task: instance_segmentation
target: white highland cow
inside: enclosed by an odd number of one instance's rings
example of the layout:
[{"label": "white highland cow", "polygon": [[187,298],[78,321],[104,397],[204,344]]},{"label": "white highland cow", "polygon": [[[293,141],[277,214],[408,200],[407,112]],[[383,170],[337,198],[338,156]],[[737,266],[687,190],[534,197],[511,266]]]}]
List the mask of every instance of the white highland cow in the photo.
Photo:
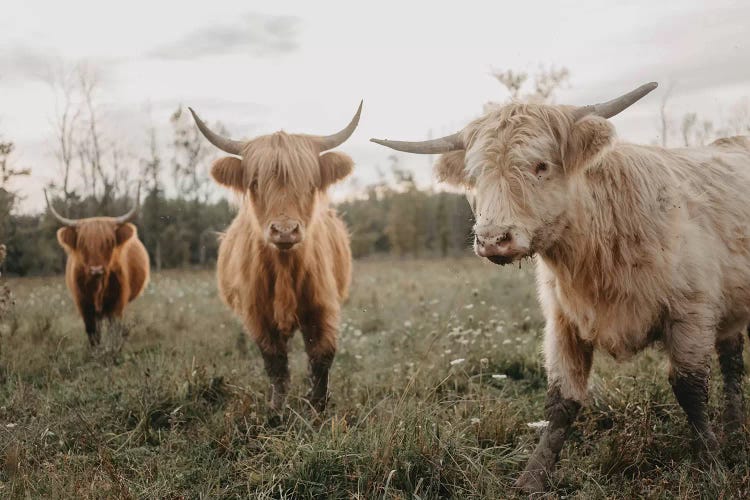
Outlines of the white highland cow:
[{"label": "white highland cow", "polygon": [[533,256],[536,263],[539,296],[546,322],[544,353],[549,384],[546,408],[548,426],[517,484],[528,492],[543,490],[569,430],[585,397],[594,351],[604,351],[618,360],[626,359],[658,340],[664,344],[670,361],[669,381],[702,448],[712,450],[718,446],[707,417],[709,364],[713,349],[718,352],[725,392],[724,422],[727,433],[741,428],[744,418],[741,384],[744,371],[742,356],[743,335],[750,321],[750,141],[746,136],[722,139],[704,147],[669,149],[618,142],[613,125],[607,120],[656,88],[655,82],[606,103],[583,107],[514,103],[493,108],[454,135],[426,142],[374,141],[398,150],[417,153],[444,153],[436,167],[440,180],[470,188],[475,199],[475,253],[501,265]]}]

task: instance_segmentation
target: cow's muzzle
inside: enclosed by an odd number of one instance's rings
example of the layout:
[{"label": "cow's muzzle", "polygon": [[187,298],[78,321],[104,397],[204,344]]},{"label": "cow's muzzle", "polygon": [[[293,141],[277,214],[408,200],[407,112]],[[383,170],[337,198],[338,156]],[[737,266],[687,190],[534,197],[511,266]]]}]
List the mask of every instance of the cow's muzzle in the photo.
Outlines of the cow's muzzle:
[{"label": "cow's muzzle", "polygon": [[104,270],[105,272],[104,266],[100,265],[96,266],[89,266],[88,271],[89,271],[89,275],[93,277],[99,277],[104,275]]},{"label": "cow's muzzle", "polygon": [[517,232],[511,227],[506,227],[486,226],[475,229],[475,235],[474,248],[475,252],[478,256],[486,258],[495,264],[504,265],[529,255],[530,251],[527,244],[516,234]]},{"label": "cow's muzzle", "polygon": [[269,225],[268,234],[268,240],[280,250],[289,250],[302,241],[303,237],[303,231],[299,222],[291,220],[280,222],[273,222]]}]

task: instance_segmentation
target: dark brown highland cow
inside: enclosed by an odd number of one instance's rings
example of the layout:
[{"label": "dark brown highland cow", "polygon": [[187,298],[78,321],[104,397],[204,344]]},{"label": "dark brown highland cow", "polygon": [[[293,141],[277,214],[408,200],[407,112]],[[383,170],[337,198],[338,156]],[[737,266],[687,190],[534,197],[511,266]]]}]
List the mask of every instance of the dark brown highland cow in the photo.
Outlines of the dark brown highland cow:
[{"label": "dark brown highland cow", "polygon": [[105,319],[111,322],[121,318],[126,305],[141,294],[149,279],[149,258],[145,248],[138,238],[136,227],[128,221],[136,215],[137,204],[125,215],[118,217],[95,217],[75,220],[66,218],[58,214],[47,199],[49,210],[63,226],[57,233],[57,238],[67,255],[66,282],[84,322],[87,335],[91,346],[99,345],[101,322]]}]

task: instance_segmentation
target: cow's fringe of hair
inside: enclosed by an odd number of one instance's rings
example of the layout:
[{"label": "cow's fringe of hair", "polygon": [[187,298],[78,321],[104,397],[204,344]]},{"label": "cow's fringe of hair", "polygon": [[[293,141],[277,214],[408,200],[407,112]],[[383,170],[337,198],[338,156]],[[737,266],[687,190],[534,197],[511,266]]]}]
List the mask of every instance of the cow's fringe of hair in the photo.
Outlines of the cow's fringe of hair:
[{"label": "cow's fringe of hair", "polygon": [[292,196],[306,195],[312,186],[319,187],[321,183],[319,162],[316,147],[308,137],[303,135],[291,135],[282,131],[268,135],[262,136],[248,142],[244,156],[245,179],[248,183],[257,182],[260,192],[266,192],[281,181]]}]

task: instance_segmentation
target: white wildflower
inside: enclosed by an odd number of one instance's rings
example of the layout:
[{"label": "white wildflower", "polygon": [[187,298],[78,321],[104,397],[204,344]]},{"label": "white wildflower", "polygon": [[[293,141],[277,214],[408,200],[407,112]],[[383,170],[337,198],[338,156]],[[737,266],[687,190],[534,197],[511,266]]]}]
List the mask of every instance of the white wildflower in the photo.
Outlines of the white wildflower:
[{"label": "white wildflower", "polygon": [[451,366],[454,366],[463,363],[465,360],[465,358],[459,358],[452,360],[450,363]]},{"label": "white wildflower", "polygon": [[549,423],[549,421],[545,420],[541,420],[539,421],[527,423],[528,428],[541,429],[546,428]]},{"label": "white wildflower", "polygon": [[493,379],[498,380],[502,380],[507,379],[507,375],[505,374],[493,374],[492,377]]}]

